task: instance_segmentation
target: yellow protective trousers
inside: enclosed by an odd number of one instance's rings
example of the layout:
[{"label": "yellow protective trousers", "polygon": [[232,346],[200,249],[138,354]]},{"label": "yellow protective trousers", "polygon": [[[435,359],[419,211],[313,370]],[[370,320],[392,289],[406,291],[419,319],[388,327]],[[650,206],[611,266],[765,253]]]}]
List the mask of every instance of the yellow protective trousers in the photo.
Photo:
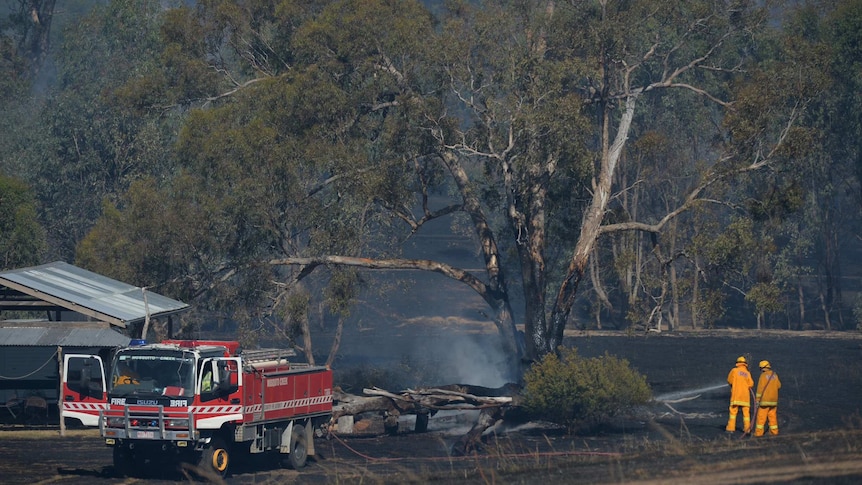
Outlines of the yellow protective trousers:
[{"label": "yellow protective trousers", "polygon": [[726,430],[732,432],[736,430],[737,424],[737,415],[740,408],[742,408],[744,432],[749,433],[751,424],[750,421],[750,407],[731,404],[729,408],[729,418]]},{"label": "yellow protective trousers", "polygon": [[765,426],[768,420],[769,428],[769,433],[772,435],[778,435],[779,433],[777,418],[777,406],[767,406],[758,408],[756,419],[755,436],[763,436],[765,431]]}]

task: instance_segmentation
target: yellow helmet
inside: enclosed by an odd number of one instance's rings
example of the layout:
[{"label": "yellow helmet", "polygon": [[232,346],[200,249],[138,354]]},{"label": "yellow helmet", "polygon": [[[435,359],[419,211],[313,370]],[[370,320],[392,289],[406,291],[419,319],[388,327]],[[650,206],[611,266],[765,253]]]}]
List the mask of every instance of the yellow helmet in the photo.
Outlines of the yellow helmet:
[{"label": "yellow helmet", "polygon": [[760,360],[759,367],[761,369],[771,369],[771,367],[770,362],[766,360],[762,360],[761,362]]},{"label": "yellow helmet", "polygon": [[741,356],[736,359],[736,363],[746,363],[746,360],[744,356]]}]

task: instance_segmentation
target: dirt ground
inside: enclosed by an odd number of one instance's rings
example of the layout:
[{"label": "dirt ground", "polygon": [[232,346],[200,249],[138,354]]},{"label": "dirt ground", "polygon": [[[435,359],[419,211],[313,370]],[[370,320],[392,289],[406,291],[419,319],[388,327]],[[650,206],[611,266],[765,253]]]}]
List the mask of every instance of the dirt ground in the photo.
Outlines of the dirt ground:
[{"label": "dirt ground", "polygon": [[[437,414],[431,418],[427,433],[413,433],[407,417],[398,436],[371,434],[316,439],[317,459],[300,472],[279,468],[271,455],[236,464],[227,484],[296,483],[643,483],[683,484],[770,483],[837,484],[862,483],[862,336],[857,334],[720,332],[635,335],[576,333],[569,337],[583,357],[608,353],[624,358],[647,377],[657,401],[592,434],[571,436],[552,426],[533,424],[514,427],[499,425],[486,435],[481,453],[466,457],[448,456],[452,444],[470,425],[470,416]],[[188,480],[180,473],[158,470],[140,478],[124,479],[114,476],[110,451],[93,431],[75,431],[63,439],[50,431],[41,437],[8,428],[0,432],[0,483],[171,483]],[[770,360],[782,381],[779,409],[780,436],[755,438],[725,432],[729,391],[724,381],[738,355]]]}]

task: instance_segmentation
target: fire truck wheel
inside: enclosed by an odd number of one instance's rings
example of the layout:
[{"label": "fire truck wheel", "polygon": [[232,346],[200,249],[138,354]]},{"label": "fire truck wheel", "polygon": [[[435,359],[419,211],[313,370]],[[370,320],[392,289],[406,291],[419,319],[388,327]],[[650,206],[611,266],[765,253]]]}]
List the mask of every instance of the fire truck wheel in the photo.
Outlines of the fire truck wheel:
[{"label": "fire truck wheel", "polygon": [[116,475],[123,477],[129,476],[133,470],[133,460],[128,450],[118,447],[113,447],[113,464]]},{"label": "fire truck wheel", "polygon": [[202,452],[201,458],[199,463],[199,467],[207,471],[211,471],[222,477],[226,476],[230,460],[230,453],[225,441],[219,438],[214,438],[211,442],[209,447]]},{"label": "fire truck wheel", "polygon": [[304,427],[294,423],[291,440],[291,451],[287,458],[288,464],[295,470],[299,470],[305,466],[308,454],[307,437]]}]

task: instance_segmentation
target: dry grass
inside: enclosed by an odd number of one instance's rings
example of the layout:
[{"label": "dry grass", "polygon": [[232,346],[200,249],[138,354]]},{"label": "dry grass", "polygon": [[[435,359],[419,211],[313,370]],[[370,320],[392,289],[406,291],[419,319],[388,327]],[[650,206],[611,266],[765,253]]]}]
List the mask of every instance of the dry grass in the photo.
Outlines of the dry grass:
[{"label": "dry grass", "polygon": [[[827,480],[862,478],[862,430],[851,427],[859,416],[847,419],[849,429],[783,435],[758,439],[740,439],[738,434],[703,440],[682,435],[660,423],[652,424],[653,437],[633,436],[631,440],[617,440],[616,445],[596,447],[599,442],[585,438],[580,442],[568,436],[535,436],[531,438],[489,435],[484,441],[484,447],[477,455],[462,457],[446,456],[435,451],[449,444],[441,439],[438,447],[429,441],[424,449],[411,456],[399,448],[384,454],[382,448],[359,447],[356,451],[359,456],[327,453],[308,469],[299,471],[274,468],[268,471],[234,477],[240,483],[307,483],[345,484],[458,483],[465,484],[526,483],[582,484],[589,483],[765,483],[772,477],[782,477],[786,482],[811,477]],[[39,447],[39,440],[58,438],[58,430],[20,430],[0,431],[0,439],[13,437],[20,440],[33,440],[33,447]],[[97,437],[94,430],[69,430],[67,437]],[[188,469],[184,475],[189,481],[202,479],[198,470]],[[94,472],[98,482],[110,478]],[[218,483],[217,477],[209,477],[212,483]],[[62,448],[75,445],[58,443]],[[327,447],[321,442],[321,452]],[[402,446],[412,442],[404,440]]]},{"label": "dry grass", "polygon": [[[58,428],[48,429],[37,429],[18,427],[5,427],[0,430],[0,440],[9,439],[31,439],[35,440],[50,439],[56,439],[61,436]],[[91,429],[67,429],[65,432],[65,437],[70,438],[97,438],[100,436],[98,428]]]}]

